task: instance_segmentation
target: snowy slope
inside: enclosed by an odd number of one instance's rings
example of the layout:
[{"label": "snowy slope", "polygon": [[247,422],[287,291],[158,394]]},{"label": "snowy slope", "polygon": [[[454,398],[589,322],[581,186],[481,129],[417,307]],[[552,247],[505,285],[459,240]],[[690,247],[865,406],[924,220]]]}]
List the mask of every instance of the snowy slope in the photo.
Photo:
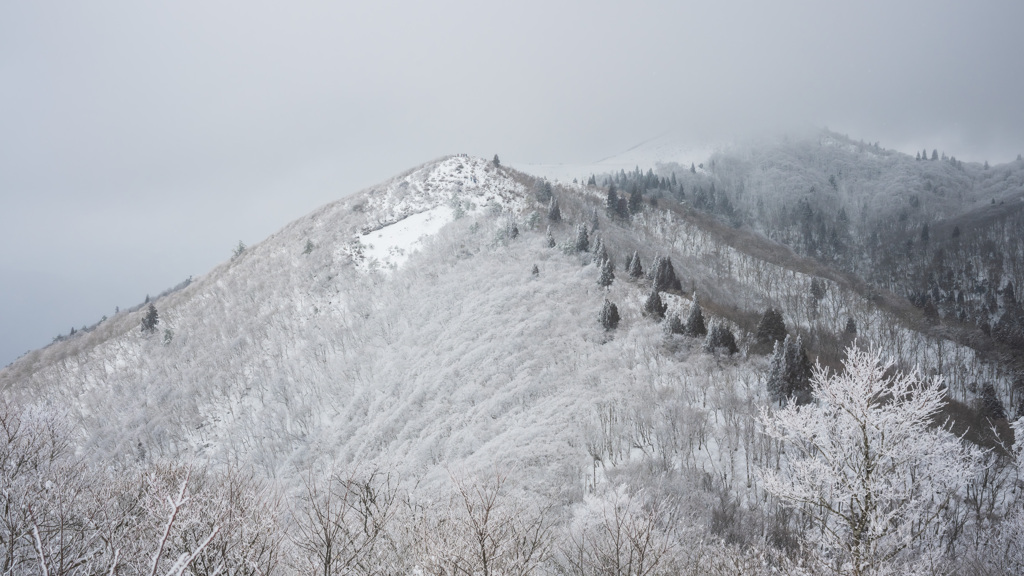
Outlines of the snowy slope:
[{"label": "snowy slope", "polygon": [[[144,310],[117,315],[94,332],[31,354],[3,373],[11,398],[54,406],[79,423],[83,450],[96,454],[208,459],[216,463],[251,463],[270,476],[290,475],[317,462],[380,463],[443,483],[451,470],[484,471],[496,466],[524,470],[522,481],[541,491],[580,489],[595,477],[586,439],[600,433],[600,414],[634,412],[640,398],[669,394],[680,402],[710,385],[704,363],[717,361],[699,354],[663,357],[661,328],[639,315],[644,287],[619,281],[607,292],[596,285],[597,268],[585,258],[546,247],[542,228],[530,229],[524,218],[529,202],[519,182],[480,159],[453,157],[423,166],[378,187],[327,206],[294,223],[183,289],[154,302],[162,319],[155,334],[142,334],[138,325]],[[595,321],[605,297],[620,301],[624,323],[613,339]],[[755,380],[741,364],[715,375],[716,381],[732,371],[728,386],[750,386]],[[622,438],[601,443],[614,460],[629,459],[630,449]],[[507,235],[508,222],[517,222],[522,232],[515,240]],[[560,240],[574,233],[568,224],[553,228]],[[529,273],[534,263],[542,270],[538,277]]]}]

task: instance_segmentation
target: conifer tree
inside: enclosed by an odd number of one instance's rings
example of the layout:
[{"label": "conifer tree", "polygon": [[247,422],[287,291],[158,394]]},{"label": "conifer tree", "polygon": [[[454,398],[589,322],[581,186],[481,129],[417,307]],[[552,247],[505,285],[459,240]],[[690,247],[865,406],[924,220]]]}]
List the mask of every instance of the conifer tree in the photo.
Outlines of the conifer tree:
[{"label": "conifer tree", "polygon": [[640,212],[643,206],[643,197],[638,184],[634,183],[630,192],[628,203],[629,214],[634,215]]},{"label": "conifer tree", "polygon": [[611,285],[615,277],[613,267],[611,260],[606,258],[601,265],[600,270],[600,275],[598,279],[598,286],[607,287]]},{"label": "conifer tree", "polygon": [[559,206],[557,200],[552,196],[549,203],[548,217],[551,222],[556,222],[556,223],[561,221],[561,215]]},{"label": "conifer tree", "polygon": [[600,267],[602,265],[603,261],[608,259],[607,251],[601,238],[597,237],[594,243],[593,256],[593,262]]},{"label": "conifer tree", "polygon": [[802,341],[802,336],[798,336],[794,341],[787,335],[786,358],[787,371],[786,378],[788,389],[788,396],[795,401],[798,406],[811,402],[811,385],[812,367]]},{"label": "conifer tree", "polygon": [[151,302],[143,319],[141,325],[142,332],[154,332],[159,322],[159,315],[157,310]]},{"label": "conifer tree", "polygon": [[499,157],[496,153],[493,158],[492,163],[495,168],[500,167],[500,161]]},{"label": "conifer tree", "polygon": [[627,268],[627,272],[630,277],[634,279],[640,278],[643,274],[643,270],[640,257],[639,256],[638,251],[634,251]]},{"label": "conifer tree", "polygon": [[738,349],[734,336],[731,330],[721,322],[714,322],[708,333],[703,346],[704,351],[712,353],[720,349],[724,349],[730,355],[737,353]]},{"label": "conifer tree", "polygon": [[686,324],[686,335],[693,337],[701,337],[706,335],[707,331],[701,308],[695,298],[689,312]]},{"label": "conifer tree", "polygon": [[775,342],[784,340],[786,336],[787,330],[781,312],[770,306],[765,312],[760,320],[756,330],[755,336],[758,343],[765,345],[771,345]]},{"label": "conifer tree", "polygon": [[655,290],[674,290],[681,291],[681,284],[675,273],[671,260],[667,255],[657,258],[656,263],[653,281]]},{"label": "conifer tree", "polygon": [[547,247],[552,248],[556,246],[556,242],[554,237],[551,231],[550,226],[548,226],[546,234],[546,243]]},{"label": "conifer tree", "polygon": [[599,320],[604,329],[607,331],[617,328],[620,320],[619,314],[615,304],[606,299],[601,312],[599,316]]},{"label": "conifer tree", "polygon": [[590,246],[588,233],[586,224],[581,224],[577,226],[576,233],[576,238],[574,246],[577,252],[588,252]]},{"label": "conifer tree", "polygon": [[811,294],[815,299],[821,301],[824,297],[826,292],[826,288],[824,283],[817,278],[812,278],[810,289]]},{"label": "conifer tree", "polygon": [[662,300],[657,289],[653,289],[643,305],[643,314],[652,318],[659,322],[664,319],[667,307]]},{"label": "conifer tree", "polygon": [[852,317],[848,317],[846,323],[844,330],[848,334],[853,335],[857,335],[857,330],[856,323]]},{"label": "conifer tree", "polygon": [[665,330],[666,334],[673,335],[677,334],[681,335],[685,333],[685,327],[678,314],[672,314],[669,318],[665,325]]},{"label": "conifer tree", "polygon": [[628,202],[626,198],[620,196],[618,199],[618,203],[616,212],[620,218],[624,219],[628,219],[629,215]]},{"label": "conifer tree", "polygon": [[811,401],[811,365],[804,348],[801,336],[794,339],[788,334],[783,342],[775,342],[766,385],[769,399],[781,406],[792,400],[799,406]]},{"label": "conifer tree", "polygon": [[551,184],[545,180],[538,180],[535,186],[535,195],[539,203],[549,203],[553,197],[552,188]]},{"label": "conifer tree", "polygon": [[611,183],[608,189],[606,201],[606,212],[610,218],[618,215],[618,204],[619,198],[614,183]]},{"label": "conifer tree", "polygon": [[539,276],[539,269],[537,265],[538,264],[534,264],[532,268],[531,273],[534,277]]}]

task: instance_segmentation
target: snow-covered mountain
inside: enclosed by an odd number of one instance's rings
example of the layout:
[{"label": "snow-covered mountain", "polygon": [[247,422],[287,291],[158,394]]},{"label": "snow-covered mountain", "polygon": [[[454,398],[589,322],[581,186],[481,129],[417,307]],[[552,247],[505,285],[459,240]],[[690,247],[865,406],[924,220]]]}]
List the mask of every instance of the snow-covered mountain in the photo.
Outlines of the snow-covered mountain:
[{"label": "snow-covered mountain", "polygon": [[[994,226],[976,203],[998,187],[1003,201],[1014,197],[1018,169],[929,164],[829,136],[761,151],[738,148],[709,154],[698,171],[678,148],[650,145],[624,160],[590,166],[598,185],[554,184],[481,158],[443,157],[319,209],[185,285],[20,359],[0,372],[4,422],[21,413],[27,422],[65,421],[76,456],[97,465],[147,471],[185,461],[217,473],[245,470],[282,493],[281,523],[307,527],[317,479],[334,471],[386,470],[407,489],[406,525],[442,527],[429,502],[463,501],[471,518],[470,494],[486,499],[489,477],[529,510],[546,510],[547,527],[566,542],[615,518],[648,519],[666,541],[700,543],[672,561],[731,565],[778,567],[776,555],[808,530],[766,495],[758,469],[778,460],[780,449],[761,434],[761,410],[777,399],[769,381],[781,358],[762,332],[767,309],[780,310],[797,349],[836,369],[849,342],[882,349],[902,367],[945,376],[952,420],[974,443],[994,442],[973,419],[1005,413],[994,434],[1005,433],[1007,411],[1017,416],[1014,363],[991,353],[996,338],[945,311],[948,301],[972,311],[965,287],[937,286],[937,319],[907,299],[910,283],[880,283],[842,259],[875,233],[920,235],[919,229],[897,224],[928,217],[937,230],[968,219],[980,237]],[[891,225],[869,210],[839,218],[891,179],[922,186],[924,208]],[[976,299],[998,298],[989,333],[1015,311],[1013,255],[1006,255],[996,283],[994,257],[946,248],[945,257],[970,259],[993,278]],[[819,249],[840,221],[848,223],[845,253]],[[610,183],[624,198],[609,207]],[[639,160],[652,154],[664,160],[651,166]],[[934,254],[920,251],[915,259],[934,261]],[[304,555],[301,541],[286,554]],[[652,293],[665,305],[663,322]],[[891,264],[911,276],[912,266]],[[617,326],[606,310],[617,307]],[[786,205],[801,198],[800,212]]]}]

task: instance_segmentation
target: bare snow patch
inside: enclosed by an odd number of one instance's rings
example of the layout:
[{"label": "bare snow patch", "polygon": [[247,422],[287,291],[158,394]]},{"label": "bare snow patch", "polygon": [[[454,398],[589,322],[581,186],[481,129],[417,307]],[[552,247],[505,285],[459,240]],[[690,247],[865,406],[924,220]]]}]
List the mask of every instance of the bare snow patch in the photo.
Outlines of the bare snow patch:
[{"label": "bare snow patch", "polygon": [[411,253],[419,249],[424,239],[435,234],[448,223],[454,219],[454,212],[449,206],[439,206],[407,217],[395,223],[373,231],[358,238],[364,258],[356,265],[365,270],[376,268],[393,269],[404,263]]}]

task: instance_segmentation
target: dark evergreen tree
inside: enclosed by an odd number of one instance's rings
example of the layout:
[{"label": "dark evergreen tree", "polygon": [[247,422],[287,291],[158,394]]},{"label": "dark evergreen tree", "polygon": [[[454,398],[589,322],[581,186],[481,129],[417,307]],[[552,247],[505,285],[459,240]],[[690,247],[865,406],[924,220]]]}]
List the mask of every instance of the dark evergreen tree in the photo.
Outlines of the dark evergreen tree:
[{"label": "dark evergreen tree", "polygon": [[716,322],[712,324],[703,345],[704,352],[712,353],[723,350],[730,355],[737,353],[738,349],[733,333],[726,325],[720,322]]},{"label": "dark evergreen tree", "polygon": [[549,226],[547,230],[546,237],[546,243],[547,247],[552,248],[556,246],[556,242],[554,237],[551,231]]},{"label": "dark evergreen tree", "polygon": [[510,238],[514,240],[518,237],[519,233],[519,231],[517,225],[513,223],[511,226],[509,233]]},{"label": "dark evergreen tree", "polygon": [[681,335],[685,333],[685,326],[680,318],[677,314],[672,314],[669,318],[665,325],[665,333],[671,335]]},{"label": "dark evergreen tree", "polygon": [[591,175],[587,182],[588,187],[589,186],[597,186],[596,176],[592,175]]},{"label": "dark evergreen tree", "polygon": [[755,333],[755,337],[758,343],[770,346],[775,342],[782,341],[786,338],[787,330],[781,312],[770,306],[765,312],[760,320]]},{"label": "dark evergreen tree", "polygon": [[651,317],[656,321],[659,322],[664,319],[667,307],[662,300],[657,289],[653,289],[643,305],[643,315]]},{"label": "dark evergreen tree", "polygon": [[143,332],[154,332],[159,322],[159,315],[157,310],[152,303],[149,306],[141,324],[141,328]]},{"label": "dark evergreen tree", "polygon": [[618,327],[620,319],[616,305],[605,299],[603,307],[599,316],[599,321],[606,331],[612,330]]},{"label": "dark evergreen tree", "polygon": [[783,405],[792,399],[799,405],[805,404],[811,401],[811,366],[800,337],[794,339],[788,334],[783,342],[775,342],[766,385],[769,399]]},{"label": "dark evergreen tree", "polygon": [[637,214],[642,210],[643,204],[643,198],[642,193],[638,184],[634,183],[631,189],[628,202],[628,210],[630,214]]},{"label": "dark evergreen tree", "polygon": [[615,278],[613,265],[610,259],[605,259],[601,265],[600,270],[600,274],[598,280],[598,285],[605,287],[611,286]]},{"label": "dark evergreen tree", "polygon": [[938,152],[937,149],[933,149],[932,155],[931,156],[931,160],[938,160],[939,158]]},{"label": "dark evergreen tree", "polygon": [[545,180],[538,180],[535,186],[535,194],[537,199],[541,204],[548,203],[553,199],[553,193],[551,184]]},{"label": "dark evergreen tree", "polygon": [[499,157],[496,153],[493,158],[492,163],[494,167],[500,167],[500,161]]},{"label": "dark evergreen tree", "polygon": [[535,263],[532,268],[531,273],[534,277],[539,276],[539,269],[538,267]]},{"label": "dark evergreen tree", "polygon": [[852,317],[848,317],[846,323],[845,328],[845,332],[850,335],[857,335],[857,330],[856,323]]},{"label": "dark evergreen tree", "polygon": [[994,387],[990,382],[983,386],[980,402],[981,413],[984,417],[992,420],[1001,419],[1006,419],[1007,415],[1003,403],[999,398]]},{"label": "dark evergreen tree", "polygon": [[690,309],[686,323],[686,335],[693,337],[701,337],[707,335],[707,330],[701,308],[695,298]]},{"label": "dark evergreen tree", "polygon": [[820,301],[824,298],[826,291],[825,284],[817,278],[812,278],[810,287],[810,291],[812,295],[815,299]]},{"label": "dark evergreen tree", "polygon": [[552,196],[549,203],[548,217],[551,222],[556,222],[556,223],[561,221],[561,215],[559,205],[556,199]]},{"label": "dark evergreen tree", "polygon": [[618,204],[619,198],[614,183],[611,183],[608,189],[606,200],[606,212],[609,217],[613,218],[618,215]]},{"label": "dark evergreen tree", "polygon": [[653,283],[655,290],[671,290],[682,291],[681,283],[677,277],[672,264],[671,259],[667,256],[663,256],[656,259]]},{"label": "dark evergreen tree", "polygon": [[630,277],[634,279],[640,278],[643,274],[643,270],[641,260],[639,256],[638,251],[634,251],[628,265],[627,272]]},{"label": "dark evergreen tree", "polygon": [[691,163],[690,171],[691,173],[695,173],[696,172],[695,167],[693,163]]},{"label": "dark evergreen tree", "polygon": [[590,247],[589,237],[586,224],[579,224],[576,229],[576,237],[574,247],[577,252],[588,252]]},{"label": "dark evergreen tree", "polygon": [[812,371],[810,362],[803,344],[801,335],[794,340],[787,336],[786,343],[786,363],[787,371],[786,378],[788,389],[788,397],[794,400],[799,405],[808,404],[811,400],[812,391],[811,382]]}]

